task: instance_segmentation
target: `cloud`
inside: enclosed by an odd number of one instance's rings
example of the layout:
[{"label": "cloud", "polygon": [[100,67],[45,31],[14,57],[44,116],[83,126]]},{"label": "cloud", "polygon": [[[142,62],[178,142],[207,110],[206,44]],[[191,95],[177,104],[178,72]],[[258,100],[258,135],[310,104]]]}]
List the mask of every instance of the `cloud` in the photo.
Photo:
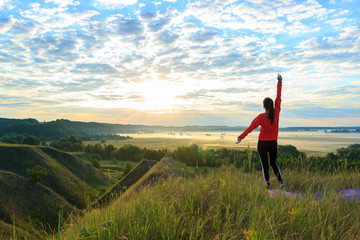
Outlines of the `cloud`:
[{"label": "cloud", "polygon": [[[8,92],[9,96],[22,95],[34,100],[44,98],[54,101],[53,106],[57,106],[58,98],[70,113],[81,106],[82,110],[77,116],[100,116],[94,108],[126,108],[141,115],[139,109],[146,100],[136,87],[154,80],[174,85],[174,104],[167,111],[201,111],[203,115],[240,112],[245,116],[253,116],[257,110],[261,110],[262,99],[266,96],[275,97],[274,80],[278,72],[284,73],[284,113],[295,106],[305,109],[310,106],[315,109],[330,104],[335,108],[357,108],[359,95],[356,82],[359,74],[360,31],[356,23],[358,18],[348,9],[331,9],[315,1],[298,2],[292,1],[223,1],[219,0],[193,1],[179,5],[163,1],[159,4],[149,2],[143,6],[137,1],[94,1],[95,8],[78,0],[47,0],[45,4],[31,3],[9,10],[0,21],[0,63],[0,75],[7,81],[0,84],[0,91]],[[57,107],[51,114],[56,115],[61,107]],[[22,103],[26,103],[27,99],[17,99]],[[44,113],[38,107],[34,112]],[[94,109],[86,109],[90,104]],[[194,119],[201,119],[198,114]],[[292,109],[289,114],[296,113]],[[111,119],[109,114],[105,119]]]},{"label": "cloud", "polygon": [[98,75],[98,74],[102,75],[106,75],[118,73],[116,72],[118,71],[108,64],[100,63],[83,63],[79,64],[76,64],[74,68],[70,71],[73,73],[82,74],[91,74]]},{"label": "cloud", "polygon": [[155,19],[156,15],[151,13],[147,11],[143,12],[140,14],[142,20],[147,21],[151,21],[154,17]]},{"label": "cloud", "polygon": [[0,19],[0,34],[5,34],[8,30],[9,32],[9,30],[14,22],[13,18],[2,18],[4,19]]},{"label": "cloud", "polygon": [[29,10],[20,11],[21,15],[26,18],[31,19],[35,22],[41,23],[43,27],[49,31],[55,28],[63,28],[71,26],[75,24],[79,25],[83,25],[84,21],[92,17],[101,14],[97,11],[93,10],[88,10],[73,12],[67,12],[67,8],[65,6],[70,3],[66,1],[62,3],[66,4],[64,5],[60,4],[58,7],[48,8],[43,8],[40,4],[36,3],[32,4],[32,8]]},{"label": "cloud", "polygon": [[9,8],[10,10],[13,6],[11,4],[11,0],[4,0],[0,1],[0,10],[4,9],[5,8]]},{"label": "cloud", "polygon": [[62,7],[69,6],[67,5],[71,5],[75,6],[80,4],[79,1],[69,0],[45,0],[45,3],[53,3],[58,5]]},{"label": "cloud", "polygon": [[130,36],[135,36],[142,35],[144,32],[144,27],[141,22],[135,19],[123,18],[125,17],[119,16],[110,22],[114,28],[116,33],[121,35]]},{"label": "cloud", "polygon": [[214,39],[218,32],[210,30],[206,30],[198,33],[193,34],[190,38],[191,41],[198,42],[205,42]]},{"label": "cloud", "polygon": [[60,61],[71,62],[75,60],[79,57],[76,51],[78,43],[76,40],[60,38],[55,36],[43,36],[45,37],[35,38],[25,42],[25,46],[28,47],[32,54],[37,57],[40,57],[40,59],[46,59],[46,63],[56,62]]},{"label": "cloud", "polygon": [[156,32],[164,28],[164,26],[165,26],[169,23],[169,19],[159,19],[151,22],[147,25],[150,31]]},{"label": "cloud", "polygon": [[161,42],[167,44],[171,44],[175,42],[179,37],[179,35],[175,34],[173,34],[169,31],[164,31],[160,33],[158,39]]},{"label": "cloud", "polygon": [[120,8],[124,7],[128,5],[132,5],[137,3],[137,0],[95,0],[95,6],[103,6],[109,8]]},{"label": "cloud", "polygon": [[325,22],[329,24],[331,24],[329,25],[336,26],[341,25],[347,21],[350,21],[346,18],[338,18],[336,19],[332,19]]}]

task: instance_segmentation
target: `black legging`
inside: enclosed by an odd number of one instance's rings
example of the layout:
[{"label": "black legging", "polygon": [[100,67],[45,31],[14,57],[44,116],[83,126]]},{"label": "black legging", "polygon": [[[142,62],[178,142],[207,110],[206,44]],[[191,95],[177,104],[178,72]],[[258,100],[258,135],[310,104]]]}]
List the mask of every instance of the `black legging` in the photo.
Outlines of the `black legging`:
[{"label": "black legging", "polygon": [[263,141],[259,140],[258,143],[258,151],[261,159],[263,171],[263,174],[265,183],[269,183],[269,169],[268,158],[268,154],[269,152],[270,160],[270,165],[271,165],[276,176],[280,183],[282,180],[282,178],[280,169],[276,162],[277,154],[277,142],[276,140],[272,141]]}]

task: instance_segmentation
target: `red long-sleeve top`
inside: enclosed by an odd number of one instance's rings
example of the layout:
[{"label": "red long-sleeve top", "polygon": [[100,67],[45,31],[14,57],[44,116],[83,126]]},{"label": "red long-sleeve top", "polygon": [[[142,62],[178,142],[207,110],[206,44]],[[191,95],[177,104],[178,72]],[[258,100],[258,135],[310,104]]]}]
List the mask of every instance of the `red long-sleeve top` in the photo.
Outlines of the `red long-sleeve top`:
[{"label": "red long-sleeve top", "polygon": [[250,133],[260,125],[260,132],[259,137],[258,139],[262,141],[269,141],[276,140],[278,139],[279,117],[280,112],[281,108],[281,95],[282,83],[280,80],[277,85],[277,94],[275,102],[274,115],[274,119],[273,124],[271,121],[268,117],[268,113],[262,113],[257,116],[252,122],[248,128],[239,136],[242,140],[243,139]]}]

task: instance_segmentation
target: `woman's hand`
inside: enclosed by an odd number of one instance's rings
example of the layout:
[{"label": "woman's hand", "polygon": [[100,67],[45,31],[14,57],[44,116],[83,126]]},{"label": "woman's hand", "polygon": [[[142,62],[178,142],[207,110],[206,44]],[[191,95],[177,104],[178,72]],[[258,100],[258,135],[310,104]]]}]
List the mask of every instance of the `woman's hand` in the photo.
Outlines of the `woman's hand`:
[{"label": "woman's hand", "polygon": [[278,73],[277,80],[280,82],[282,82],[282,76],[279,74]]},{"label": "woman's hand", "polygon": [[239,144],[240,143],[242,139],[239,137],[238,138],[238,139],[236,143],[237,144]]}]

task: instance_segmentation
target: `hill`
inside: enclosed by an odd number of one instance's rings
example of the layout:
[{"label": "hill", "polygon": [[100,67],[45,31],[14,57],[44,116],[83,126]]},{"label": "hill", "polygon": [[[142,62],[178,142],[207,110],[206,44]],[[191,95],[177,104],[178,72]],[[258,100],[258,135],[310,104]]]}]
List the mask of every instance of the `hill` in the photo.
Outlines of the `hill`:
[{"label": "hill", "polygon": [[178,178],[179,177],[194,177],[193,173],[189,171],[185,164],[178,162],[171,158],[167,157],[165,158],[164,158],[155,165],[134,184],[132,185],[130,190],[129,192],[137,189],[142,186],[144,186],[150,183],[153,183],[157,181],[162,179],[164,180],[170,177]]},{"label": "hill", "polygon": [[96,207],[103,206],[110,203],[111,200],[117,198],[131,186],[137,182],[157,163],[156,161],[148,160],[143,160],[140,162],[125,176],[109,190],[93,203],[90,207]]},{"label": "hill", "polygon": [[[43,231],[57,227],[60,210],[63,212],[63,218],[67,218],[71,212],[77,209],[84,209],[89,203],[93,201],[111,186],[116,181],[84,160],[62,151],[48,147],[7,144],[0,144],[0,219],[2,221],[0,228],[4,236],[12,232],[12,224],[14,216],[16,229],[19,235],[25,235],[26,231],[39,236],[44,234],[36,231]],[[36,183],[28,178],[27,169],[33,168],[35,166],[40,166],[46,169],[48,173]]]},{"label": "hill", "polygon": [[[1,170],[15,173],[23,177],[28,178],[27,169],[30,169],[37,165],[44,167],[48,170],[48,174],[44,178],[40,179],[40,183],[47,187],[51,188],[55,192],[66,199],[71,204],[79,208],[86,208],[88,201],[94,200],[100,192],[94,187],[106,186],[114,182],[114,180],[104,174],[99,170],[95,168],[90,164],[80,159],[61,151],[47,147],[38,147],[22,145],[16,145],[0,144],[0,168]],[[55,157],[55,159],[45,153],[46,152]],[[91,181],[87,182],[85,181],[90,179],[93,179]]]},{"label": "hill", "polygon": [[97,134],[131,133],[144,132],[156,132],[179,131],[236,131],[245,129],[242,127],[212,126],[186,126],[182,127],[166,126],[149,126],[141,125],[119,124],[115,124],[91,122],[86,122],[72,121],[64,119],[58,119],[54,121],[44,122],[40,122],[35,119],[14,119],[0,118],[0,136],[19,136],[34,135],[44,140],[55,140],[72,135],[79,136],[85,136]]},{"label": "hill", "polygon": [[26,229],[36,236],[36,235],[41,236],[39,229],[53,229],[57,226],[59,211],[63,211],[64,216],[66,219],[74,208],[63,198],[50,189],[41,184],[33,182],[16,174],[8,172],[0,171],[0,219],[4,221],[2,228],[4,235],[9,234],[9,229],[12,233],[12,227],[11,225],[15,217],[15,225],[17,228],[18,235],[24,235],[20,229]]}]

